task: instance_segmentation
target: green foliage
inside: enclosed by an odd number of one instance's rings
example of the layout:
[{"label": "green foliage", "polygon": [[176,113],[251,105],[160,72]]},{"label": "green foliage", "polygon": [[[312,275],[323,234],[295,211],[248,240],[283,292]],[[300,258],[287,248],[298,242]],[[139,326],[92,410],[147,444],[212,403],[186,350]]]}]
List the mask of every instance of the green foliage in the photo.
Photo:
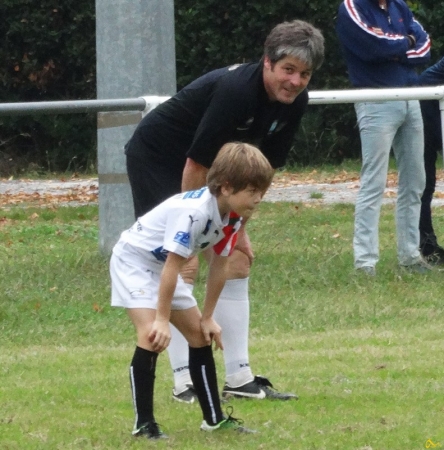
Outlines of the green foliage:
[{"label": "green foliage", "polygon": [[[90,0],[66,0],[62,2],[43,0],[37,3],[26,0],[3,0],[0,5],[0,34],[2,38],[0,49],[0,59],[4,62],[0,68],[0,98],[5,102],[48,101],[95,98],[95,25],[94,2]],[[4,163],[11,158],[19,162],[23,156],[25,165],[30,161],[49,170],[66,170],[73,161],[78,161],[78,168],[87,169],[95,150],[95,115],[88,114],[58,116],[51,115],[45,116],[0,117],[0,173],[12,169]]]},{"label": "green foliage", "polygon": [[[37,3],[26,0],[3,0],[0,4],[2,44],[0,48],[0,57],[3,63],[0,69],[0,97],[3,102],[80,99],[96,98],[95,73],[95,25],[93,0],[66,0],[60,3],[53,0],[43,0]],[[326,49],[326,61],[310,82],[310,90],[323,90],[349,88],[346,69],[334,28],[339,1],[317,0],[277,0],[270,2],[255,0],[237,1],[193,0],[174,0],[178,89],[209,70],[230,64],[258,60],[261,56],[264,39],[273,26],[280,22],[297,18],[309,21],[322,30],[325,37]],[[59,116],[0,117],[0,175],[11,171],[10,160],[26,165],[31,161],[48,170],[88,170],[95,162],[96,148],[95,115],[76,114]],[[321,107],[310,107],[295,141],[289,164],[315,164],[336,162],[360,155],[360,148],[354,111],[352,105],[336,105]],[[444,55],[444,37],[440,26],[444,19],[444,2],[410,0],[409,6],[432,37],[432,63]]]}]

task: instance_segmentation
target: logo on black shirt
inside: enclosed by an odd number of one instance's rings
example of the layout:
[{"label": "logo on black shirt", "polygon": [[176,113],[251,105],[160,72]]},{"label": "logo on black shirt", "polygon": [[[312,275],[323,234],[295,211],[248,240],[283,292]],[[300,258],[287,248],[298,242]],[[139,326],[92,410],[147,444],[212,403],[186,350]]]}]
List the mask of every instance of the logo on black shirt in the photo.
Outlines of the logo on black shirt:
[{"label": "logo on black shirt", "polygon": [[238,127],[237,126],[237,130],[242,131],[248,130],[250,128],[254,121],[254,117],[251,117],[245,122],[246,123],[242,125]]}]

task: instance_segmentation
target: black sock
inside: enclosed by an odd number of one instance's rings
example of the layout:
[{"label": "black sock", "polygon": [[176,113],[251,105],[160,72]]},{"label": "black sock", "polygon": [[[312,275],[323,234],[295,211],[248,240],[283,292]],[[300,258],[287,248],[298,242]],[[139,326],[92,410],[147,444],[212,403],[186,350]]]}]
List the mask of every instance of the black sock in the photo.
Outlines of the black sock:
[{"label": "black sock", "polygon": [[190,374],[202,411],[204,420],[210,425],[214,425],[223,420],[223,416],[221,408],[217,382],[216,370],[211,345],[199,348],[195,348],[189,347],[189,366]]},{"label": "black sock", "polygon": [[154,421],[153,406],[153,396],[154,390],[155,372],[158,353],[136,347],[130,367],[130,381],[133,400],[133,404],[136,416],[136,429],[145,423]]}]

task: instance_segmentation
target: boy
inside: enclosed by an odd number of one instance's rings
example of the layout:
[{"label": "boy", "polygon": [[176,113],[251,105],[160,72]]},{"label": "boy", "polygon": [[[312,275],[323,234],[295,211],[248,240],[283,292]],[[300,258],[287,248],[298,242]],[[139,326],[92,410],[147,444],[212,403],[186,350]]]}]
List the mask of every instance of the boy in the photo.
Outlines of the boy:
[{"label": "boy", "polygon": [[[176,326],[188,341],[190,374],[203,414],[201,430],[210,431],[228,428],[243,432],[253,432],[240,425],[240,421],[222,414],[218,390],[216,372],[211,345],[214,339],[215,348],[223,349],[221,338],[221,328],[212,317],[217,301],[226,279],[226,262],[235,245],[242,218],[248,220],[260,202],[271,182],[274,171],[267,159],[256,147],[242,143],[228,143],[222,147],[207,175],[207,187],[175,195],[138,219],[130,229],[123,232],[113,251],[110,264],[112,287],[112,305],[126,308],[137,334],[137,344],[130,369],[130,379],[136,416],[133,435],[156,439],[165,437],[155,420],[153,412],[153,394],[156,362],[158,354],[167,348],[171,338],[169,322]],[[198,309],[195,299],[180,275],[180,271],[189,258],[212,246],[213,252],[209,268],[206,292],[202,313]]]}]

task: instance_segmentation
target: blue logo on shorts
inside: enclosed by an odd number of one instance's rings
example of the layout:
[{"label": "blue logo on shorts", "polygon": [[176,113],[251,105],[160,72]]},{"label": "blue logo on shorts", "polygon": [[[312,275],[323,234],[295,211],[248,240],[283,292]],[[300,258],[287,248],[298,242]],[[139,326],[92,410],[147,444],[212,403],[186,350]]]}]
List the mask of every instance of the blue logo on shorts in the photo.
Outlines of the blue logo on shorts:
[{"label": "blue logo on shorts", "polygon": [[190,235],[188,232],[184,232],[181,231],[177,232],[173,240],[177,243],[186,247],[189,248],[190,239]]}]

